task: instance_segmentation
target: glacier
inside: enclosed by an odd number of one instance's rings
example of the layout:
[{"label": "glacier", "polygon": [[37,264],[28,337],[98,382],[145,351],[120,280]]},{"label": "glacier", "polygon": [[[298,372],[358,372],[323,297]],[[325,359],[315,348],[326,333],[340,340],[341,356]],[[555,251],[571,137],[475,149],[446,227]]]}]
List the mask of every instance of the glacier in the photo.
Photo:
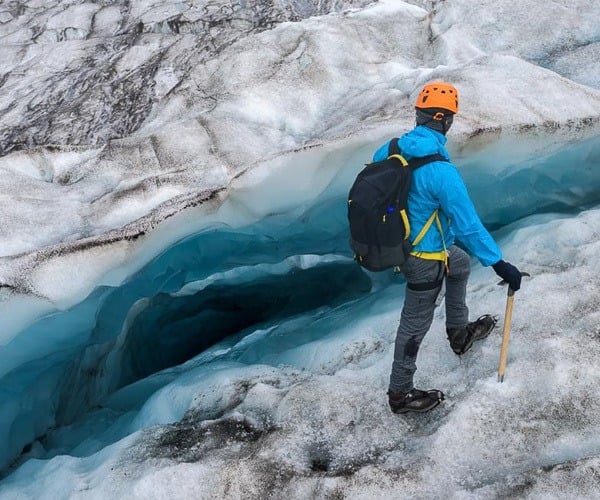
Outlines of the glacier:
[{"label": "glacier", "polygon": [[[579,0],[569,3],[469,1],[163,1],[140,0],[129,2],[13,2],[0,6],[0,110],[0,317],[0,498],[478,498],[598,497],[600,407],[595,400],[598,382],[600,211],[600,83],[595,65],[600,41],[600,3]],[[417,383],[444,389],[449,399],[430,415],[399,417],[388,412],[385,393],[403,292],[402,278],[391,273],[364,273],[352,261],[347,242],[345,199],[351,180],[381,142],[413,126],[413,100],[423,82],[439,78],[453,81],[462,93],[461,110],[449,135],[449,147],[486,226],[493,230],[506,258],[533,275],[517,293],[506,381],[495,382],[500,340],[498,332],[464,359],[457,359],[445,343],[443,310],[438,310],[418,360]],[[474,263],[468,298],[472,315],[487,312],[502,315],[506,295],[492,272]]]}]

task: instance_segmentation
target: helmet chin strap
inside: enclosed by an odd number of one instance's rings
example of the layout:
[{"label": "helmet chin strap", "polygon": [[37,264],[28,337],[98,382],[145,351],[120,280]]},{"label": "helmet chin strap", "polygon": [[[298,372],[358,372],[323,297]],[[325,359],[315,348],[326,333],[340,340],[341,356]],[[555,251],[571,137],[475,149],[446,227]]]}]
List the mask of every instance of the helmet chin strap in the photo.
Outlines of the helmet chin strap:
[{"label": "helmet chin strap", "polygon": [[447,132],[450,128],[452,124],[452,120],[448,120],[447,118],[442,121],[443,131],[443,133],[445,136]]}]

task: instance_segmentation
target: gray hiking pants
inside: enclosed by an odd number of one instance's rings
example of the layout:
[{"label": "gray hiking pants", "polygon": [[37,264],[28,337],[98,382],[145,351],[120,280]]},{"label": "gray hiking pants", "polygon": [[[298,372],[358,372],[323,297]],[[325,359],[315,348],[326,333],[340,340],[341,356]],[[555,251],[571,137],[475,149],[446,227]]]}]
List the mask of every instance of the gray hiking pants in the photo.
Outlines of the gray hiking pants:
[{"label": "gray hiking pants", "polygon": [[[437,298],[441,289],[441,285],[429,290],[413,290],[410,285],[421,285],[438,281],[444,276],[444,266],[442,262],[422,259],[411,255],[404,266],[402,271],[407,281],[405,299],[395,343],[395,348],[389,388],[390,392],[407,392],[413,388],[413,377],[416,370],[416,359],[421,342],[432,324]],[[461,249],[454,245],[449,248],[449,272],[445,278],[446,286],[445,304],[446,312],[446,328],[463,328],[468,322],[468,309],[466,305],[466,287],[470,272],[470,257]]]}]

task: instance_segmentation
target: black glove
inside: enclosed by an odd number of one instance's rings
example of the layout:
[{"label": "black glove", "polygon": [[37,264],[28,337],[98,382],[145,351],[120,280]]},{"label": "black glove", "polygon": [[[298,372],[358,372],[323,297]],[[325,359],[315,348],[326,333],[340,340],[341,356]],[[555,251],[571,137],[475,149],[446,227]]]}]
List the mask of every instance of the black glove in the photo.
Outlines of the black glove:
[{"label": "black glove", "polygon": [[519,290],[521,282],[522,276],[520,271],[516,267],[509,263],[504,261],[505,260],[501,260],[492,266],[497,275],[507,282],[512,290],[515,291]]}]

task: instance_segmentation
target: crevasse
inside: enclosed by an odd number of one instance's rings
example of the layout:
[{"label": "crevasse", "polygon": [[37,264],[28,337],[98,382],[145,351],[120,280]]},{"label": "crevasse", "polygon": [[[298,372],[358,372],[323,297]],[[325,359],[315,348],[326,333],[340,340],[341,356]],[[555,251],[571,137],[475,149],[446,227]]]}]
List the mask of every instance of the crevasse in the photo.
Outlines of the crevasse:
[{"label": "crevasse", "polygon": [[[271,199],[272,213],[268,193],[289,189],[290,174],[298,185],[311,185],[305,171],[291,165],[257,183],[241,204],[235,193],[224,211],[229,216],[254,204],[262,207],[256,221],[236,227],[221,223],[189,236],[162,252],[120,286],[100,286],[73,308],[41,318],[0,349],[2,371],[0,401],[0,464],[3,470],[21,455],[50,457],[58,453],[88,455],[126,435],[138,411],[157,390],[186,373],[187,369],[224,362],[304,365],[288,353],[295,347],[329,335],[350,318],[356,302],[377,304],[373,296],[401,283],[400,276],[364,273],[353,261],[347,243],[345,191],[361,164],[344,165],[339,161],[326,187],[314,198],[306,188],[296,200]],[[516,151],[499,142],[481,152],[458,155],[456,160],[483,221],[489,228],[510,231],[510,224],[534,214],[548,214],[548,218],[575,213],[600,202],[600,140],[596,138],[567,144],[543,155]],[[85,440],[90,428],[98,435],[92,443]],[[143,419],[137,418],[134,428],[144,428]],[[348,152],[338,152],[338,158],[347,158]]]}]

